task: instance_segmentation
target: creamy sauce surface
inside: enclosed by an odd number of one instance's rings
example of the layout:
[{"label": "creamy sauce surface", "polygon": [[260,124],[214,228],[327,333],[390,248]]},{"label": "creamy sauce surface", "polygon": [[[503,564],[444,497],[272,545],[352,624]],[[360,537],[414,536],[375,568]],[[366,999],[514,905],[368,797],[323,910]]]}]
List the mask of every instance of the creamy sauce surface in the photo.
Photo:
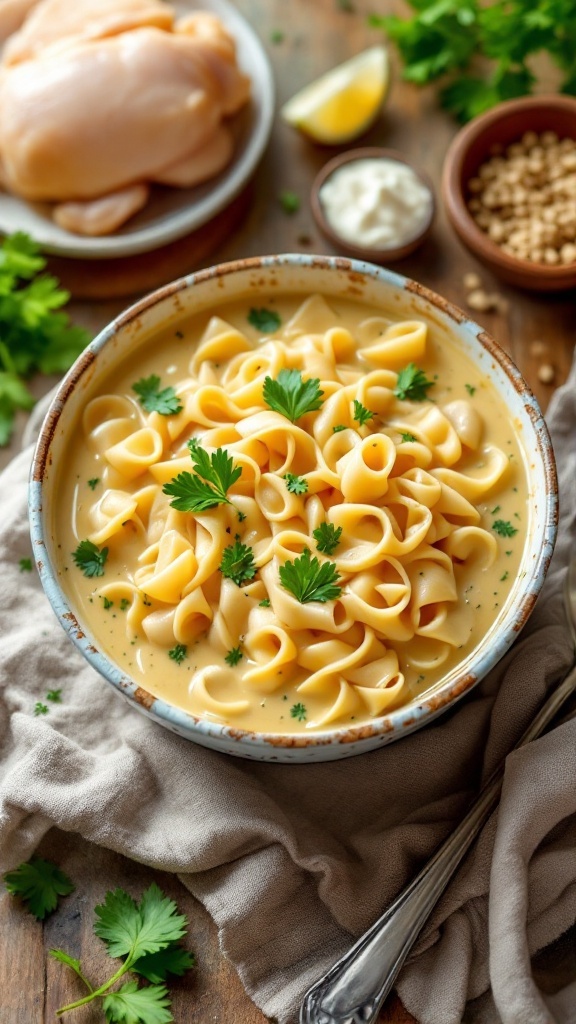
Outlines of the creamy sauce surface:
[{"label": "creamy sauce surface", "polygon": [[[223,578],[217,562],[207,574],[202,593],[215,616],[185,643],[178,645],[172,632],[175,606],[137,585],[152,569],[167,522],[177,524],[182,536],[194,538],[194,572],[213,557],[208,537],[211,522],[218,522],[228,545],[237,537],[263,551],[262,529],[251,514],[241,523],[230,504],[201,513],[202,530],[184,521],[194,514],[171,512],[157,485],[192,465],[185,443],[192,435],[211,438],[207,448],[213,450],[219,437],[208,424],[188,424],[173,441],[167,431],[171,416],[144,413],[132,386],[153,373],[186,398],[182,383],[203,375],[206,381],[218,379],[241,352],[230,339],[243,335],[257,352],[264,349],[271,335],[257,329],[249,320],[250,299],[225,304],[217,312],[232,333],[217,358],[190,369],[200,342],[216,330],[205,312],[168,329],[116,369],[106,387],[100,387],[74,435],[58,480],[59,520],[53,524],[60,580],[71,603],[99,647],[144,689],[198,716],[252,730],[295,734],[359,724],[429,691],[473,651],[503,609],[519,570],[529,519],[527,481],[518,431],[488,378],[435,325],[429,325],[424,355],[414,360],[399,347],[389,366],[394,374],[413,361],[434,382],[425,401],[400,401],[373,387],[365,401],[382,401],[388,408],[361,427],[355,421],[344,430],[329,428],[334,438],[355,433],[362,440],[382,431],[397,453],[394,473],[413,466],[406,434],[434,436],[440,451],[442,426],[431,421],[447,407],[456,430],[463,417],[463,432],[480,424],[474,448],[463,445],[461,457],[449,467],[433,460],[440,477],[453,471],[481,478],[496,448],[507,462],[496,483],[474,503],[486,541],[469,557],[464,543],[452,557],[455,592],[447,595],[445,582],[438,583],[440,599],[427,605],[422,595],[418,638],[389,638],[375,648],[374,663],[391,666],[389,704],[370,703],[369,658],[360,669],[308,686],[309,678],[335,659],[333,646],[323,660],[319,642],[325,635],[313,616],[330,608],[317,602],[302,605],[304,619],[293,632],[296,648],[309,651],[307,664],[277,658],[278,643],[256,639],[251,648],[244,643],[248,620],[269,630],[279,622],[276,612],[286,595],[278,585],[270,591],[271,562],[240,586]],[[395,321],[389,312],[331,296],[327,301],[333,326],[351,334],[364,354]],[[178,461],[174,473],[146,468],[129,480],[110,451],[148,423],[165,439],[159,462]],[[280,325],[271,337],[282,339],[286,326],[295,323],[288,349],[303,333],[316,338],[326,333],[324,300],[319,298],[301,312],[302,296],[263,297],[263,307],[279,316]],[[110,531],[96,546],[109,548],[103,576],[87,577],[75,564],[73,554],[80,542]],[[105,506],[111,492],[138,496],[138,514],[128,511],[111,531],[112,512]],[[341,363],[351,380],[382,368],[362,355],[347,353]],[[366,638],[366,629],[356,624],[328,639],[357,649]],[[351,547],[357,537],[331,555],[320,556],[311,538],[305,544],[321,560],[355,557]],[[323,358],[311,342],[304,377],[324,376],[316,370]],[[357,528],[367,544],[375,543],[375,525],[364,519]],[[238,508],[248,508],[248,469],[238,488]],[[165,557],[169,573],[182,553],[177,543]],[[448,541],[428,534],[429,547],[443,551]],[[449,608],[444,627],[435,627],[439,605]],[[429,586],[423,572],[412,577],[412,588]],[[237,665],[225,661],[232,647],[242,651]],[[437,639],[442,630],[458,634],[458,643]],[[342,594],[346,594],[352,576],[341,570]],[[458,508],[446,514],[451,526],[460,525]],[[309,494],[289,496],[302,503],[314,492],[312,475]],[[379,605],[384,608],[397,581],[386,577],[391,589]],[[493,564],[485,563],[492,548]]]}]

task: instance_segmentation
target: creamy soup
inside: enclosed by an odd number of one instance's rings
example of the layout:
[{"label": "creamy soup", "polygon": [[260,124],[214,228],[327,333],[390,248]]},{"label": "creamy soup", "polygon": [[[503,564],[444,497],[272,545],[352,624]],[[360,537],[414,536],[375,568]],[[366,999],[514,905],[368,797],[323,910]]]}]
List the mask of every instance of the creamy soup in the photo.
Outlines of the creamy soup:
[{"label": "creamy soup", "polygon": [[381,311],[346,299],[288,296],[251,309],[249,300],[223,305],[217,316],[197,315],[164,333],[124,362],[86,405],[59,480],[59,508],[67,511],[57,530],[61,582],[98,646],[147,691],[196,715],[250,730],[295,733],[359,724],[389,711],[430,690],[474,650],[503,608],[518,570],[527,531],[528,499],[523,454],[507,409],[490,382],[447,337],[421,320],[395,322]]}]

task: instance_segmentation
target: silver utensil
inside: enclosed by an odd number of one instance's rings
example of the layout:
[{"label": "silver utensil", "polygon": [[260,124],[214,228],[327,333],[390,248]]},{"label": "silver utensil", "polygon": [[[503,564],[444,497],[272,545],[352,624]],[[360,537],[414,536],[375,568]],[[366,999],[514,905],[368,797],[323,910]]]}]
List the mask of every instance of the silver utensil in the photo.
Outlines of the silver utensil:
[{"label": "silver utensil", "polygon": [[[484,785],[478,797],[462,821],[436,851],[426,865],[383,914],[337,963],[309,989],[304,998],[300,1013],[300,1024],[373,1024],[409,952],[442,893],[474,840],[496,806],[500,796],[504,770],[503,761]],[[548,698],[515,747],[522,746],[540,735],[564,703],[576,690],[576,665]],[[576,647],[576,556],[570,564],[565,583],[565,606],[573,640]]]}]

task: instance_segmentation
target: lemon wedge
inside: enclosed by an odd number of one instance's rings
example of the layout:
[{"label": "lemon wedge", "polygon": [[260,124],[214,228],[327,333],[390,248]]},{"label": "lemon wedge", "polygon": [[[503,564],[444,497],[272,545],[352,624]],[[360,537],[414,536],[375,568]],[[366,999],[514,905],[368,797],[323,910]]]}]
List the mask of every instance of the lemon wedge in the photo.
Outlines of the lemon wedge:
[{"label": "lemon wedge", "polygon": [[387,50],[382,46],[374,46],[332,69],[300,91],[285,104],[280,112],[286,122],[299,129],[318,142],[328,144],[339,144],[353,140],[367,129],[379,113],[387,94],[389,79],[389,64]]}]

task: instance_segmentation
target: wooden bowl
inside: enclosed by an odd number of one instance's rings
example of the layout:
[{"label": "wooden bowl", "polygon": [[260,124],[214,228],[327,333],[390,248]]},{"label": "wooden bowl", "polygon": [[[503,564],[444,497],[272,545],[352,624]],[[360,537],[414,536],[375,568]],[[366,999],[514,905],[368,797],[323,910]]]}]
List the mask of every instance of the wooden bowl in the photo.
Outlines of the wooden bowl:
[{"label": "wooden bowl", "polygon": [[[343,254],[382,265],[397,261],[407,256],[420,246],[428,236],[431,230],[435,214],[435,201],[433,185],[427,175],[418,169],[400,153],[395,150],[377,147],[363,147],[349,150],[333,158],[321,169],[313,183],[311,193],[311,207],[314,218],[319,229],[337,250]],[[432,202],[429,218],[423,229],[400,246],[383,248],[376,248],[368,246],[356,245],[344,238],[336,231],[328,220],[320,196],[320,190],[331,175],[343,165],[365,159],[386,159],[395,161],[410,167],[430,193]]]},{"label": "wooden bowl", "polygon": [[558,291],[576,287],[576,263],[552,266],[517,258],[503,251],[475,222],[467,207],[470,196],[467,183],[476,175],[481,164],[492,155],[490,151],[495,144],[506,146],[519,140],[526,131],[542,132],[553,131],[561,138],[576,138],[576,98],[554,94],[521,98],[505,102],[474,119],[455,136],[445,158],[442,181],[442,194],[449,220],[463,244],[501,279],[519,287],[540,291]]}]

